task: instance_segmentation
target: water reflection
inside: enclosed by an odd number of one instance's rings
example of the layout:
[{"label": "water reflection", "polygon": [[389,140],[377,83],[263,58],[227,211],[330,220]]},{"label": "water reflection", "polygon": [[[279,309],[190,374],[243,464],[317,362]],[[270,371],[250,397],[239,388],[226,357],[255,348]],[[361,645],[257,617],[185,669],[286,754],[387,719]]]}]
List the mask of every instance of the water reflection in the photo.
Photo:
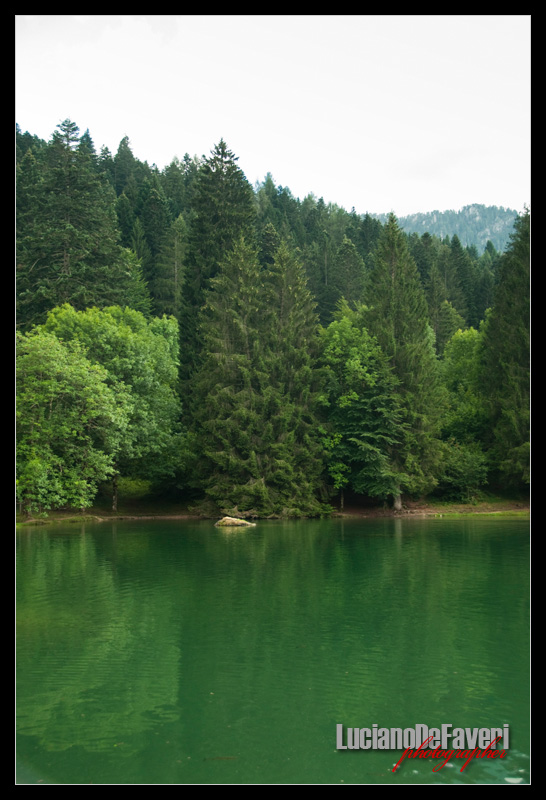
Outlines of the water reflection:
[{"label": "water reflection", "polygon": [[474,764],[461,774],[419,772],[419,782],[476,783],[528,777],[528,525],[519,520],[396,520],[267,522],[229,535],[209,523],[117,523],[115,527],[87,526],[80,531],[51,529],[26,531],[18,537],[18,708],[19,754],[25,764],[54,782],[169,783],[365,783],[402,782],[410,777],[388,774],[395,752],[336,753],[335,724],[359,727],[375,722],[388,728],[447,722],[464,727],[511,726],[513,751],[506,765]]}]

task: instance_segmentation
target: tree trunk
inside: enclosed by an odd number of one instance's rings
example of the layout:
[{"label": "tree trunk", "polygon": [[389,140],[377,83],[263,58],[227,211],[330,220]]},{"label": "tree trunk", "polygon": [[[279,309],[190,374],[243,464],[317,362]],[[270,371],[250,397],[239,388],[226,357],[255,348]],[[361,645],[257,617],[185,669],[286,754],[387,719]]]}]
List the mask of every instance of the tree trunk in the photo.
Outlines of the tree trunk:
[{"label": "tree trunk", "polygon": [[112,511],[117,513],[118,501],[118,474],[116,473],[113,478],[112,485]]},{"label": "tree trunk", "polygon": [[394,497],[394,509],[395,513],[400,513],[402,510],[402,500],[400,492],[398,492]]}]

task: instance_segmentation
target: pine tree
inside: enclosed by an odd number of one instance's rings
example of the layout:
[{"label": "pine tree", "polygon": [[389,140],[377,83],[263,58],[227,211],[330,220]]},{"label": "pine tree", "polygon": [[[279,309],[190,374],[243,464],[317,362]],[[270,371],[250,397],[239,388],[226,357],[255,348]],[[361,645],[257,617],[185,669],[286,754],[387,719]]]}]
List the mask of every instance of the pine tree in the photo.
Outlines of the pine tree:
[{"label": "pine tree", "polygon": [[448,300],[457,311],[464,317],[466,313],[466,305],[464,296],[461,285],[461,279],[458,271],[455,267],[455,263],[452,254],[449,237],[445,237],[438,247],[438,249],[435,261],[442,284],[443,290],[443,296],[442,300]]},{"label": "pine tree", "polygon": [[153,270],[153,257],[145,235],[143,227],[139,217],[135,217],[131,235],[130,247],[140,261],[143,276],[149,276]]},{"label": "pine tree", "polygon": [[186,153],[182,161],[175,157],[170,164],[166,166],[160,178],[163,191],[168,200],[171,216],[174,220],[181,214],[188,217],[191,207],[191,203],[192,185],[199,167],[199,163],[197,159],[193,159]]},{"label": "pine tree", "polygon": [[229,149],[223,139],[213,149],[209,158],[205,159],[199,170],[194,188],[192,205],[195,216],[190,233],[190,249],[191,285],[195,299],[199,302],[203,291],[207,290],[209,280],[215,276],[226,253],[231,250],[240,237],[253,240],[255,218],[253,190],[237,163],[238,159]]},{"label": "pine tree", "polygon": [[492,307],[494,298],[494,289],[496,282],[497,267],[503,254],[497,252],[491,241],[488,241],[483,254],[478,261],[477,268],[476,293],[476,302],[477,316],[480,322],[485,319],[486,314],[486,310]]},{"label": "pine tree", "polygon": [[530,428],[530,214],[528,210],[516,219],[511,240],[500,262],[498,283],[495,291],[493,308],[484,325],[483,362],[483,385],[491,417],[492,436],[488,443],[493,464],[505,485],[523,486],[529,482]]},{"label": "pine tree", "polygon": [[430,269],[427,280],[424,285],[425,294],[428,308],[429,321],[435,337],[436,349],[437,353],[441,353],[439,344],[442,321],[442,307],[445,302],[449,302],[446,299],[445,285],[437,265],[434,261],[430,264]]},{"label": "pine tree", "polygon": [[223,510],[237,509],[238,513],[251,512],[258,513],[270,507],[261,462],[266,456],[264,443],[263,390],[268,377],[260,368],[262,334],[262,282],[257,254],[252,246],[241,239],[224,260],[221,271],[212,278],[200,319],[203,353],[201,365],[193,381],[193,418],[197,425],[197,440],[200,453],[200,478],[209,497]]},{"label": "pine tree", "polygon": [[317,329],[312,299],[306,288],[302,267],[282,244],[270,269],[262,269],[254,246],[241,239],[227,256],[218,273],[211,281],[201,319],[203,350],[202,364],[195,377],[193,414],[198,426],[197,437],[206,494],[225,512],[263,516],[317,514],[322,509],[315,497],[322,467],[322,452],[315,415],[317,384],[313,358]]},{"label": "pine tree", "polygon": [[269,267],[274,261],[275,255],[281,243],[281,238],[277,231],[271,222],[268,222],[262,229],[259,239],[260,247],[259,257],[262,266]]},{"label": "pine tree", "polygon": [[115,180],[115,169],[113,157],[109,149],[105,146],[103,146],[98,157],[98,169],[106,178],[109,184],[114,188]]},{"label": "pine tree", "polygon": [[188,228],[181,213],[172,224],[163,241],[162,246],[155,261],[154,277],[150,284],[150,289],[153,300],[155,314],[159,316],[163,314],[174,315],[177,319],[180,318],[182,293],[187,268]]},{"label": "pine tree", "polygon": [[189,383],[191,376],[199,364],[201,344],[199,338],[198,315],[211,281],[217,274],[219,266],[242,236],[250,243],[254,241],[254,229],[255,213],[253,191],[244,174],[237,164],[238,159],[227,147],[222,139],[200,166],[192,191],[192,215],[188,238],[188,252],[185,290],[181,305],[180,325],[181,339],[181,379],[184,397],[189,395]]},{"label": "pine tree", "polygon": [[465,320],[448,300],[444,300],[440,306],[437,321],[437,326],[435,331],[436,341],[436,349],[439,356],[443,355],[444,349],[447,343],[458,330],[466,328]]},{"label": "pine tree", "polygon": [[337,294],[338,298],[343,297],[351,307],[355,308],[363,299],[366,280],[366,270],[365,265],[354,244],[348,237],[344,236],[341,244],[338,249],[334,260],[333,277],[334,289],[333,294]]},{"label": "pine tree", "polygon": [[117,196],[118,196],[127,189],[127,185],[131,176],[133,177],[136,161],[130,146],[129,138],[126,135],[121,141],[119,145],[118,150],[113,160],[114,164],[114,184]]},{"label": "pine tree", "polygon": [[26,328],[43,321],[48,310],[67,301],[79,309],[95,304],[101,306],[123,301],[130,278],[124,270],[112,190],[105,178],[97,169],[87,146],[79,148],[78,127],[68,119],[58,126],[39,163],[39,180],[31,191],[26,174],[19,189],[25,212],[20,221],[17,259],[18,281],[17,309],[19,325]]},{"label": "pine tree", "polygon": [[273,264],[266,275],[269,315],[268,349],[266,367],[270,380],[269,396],[271,400],[269,418],[273,434],[273,470],[271,481],[275,487],[277,502],[282,504],[284,513],[315,515],[322,510],[317,498],[324,461],[323,445],[319,433],[319,400],[322,388],[318,366],[319,346],[319,328],[315,301],[308,288],[306,276],[302,265],[284,239],[277,250]]},{"label": "pine tree", "polygon": [[168,202],[162,191],[153,186],[147,192],[140,211],[139,217],[147,243],[150,249],[154,265],[152,268],[152,274],[146,276],[148,280],[152,280],[155,266],[155,261],[160,251],[172,222],[169,211]]},{"label": "pine tree", "polygon": [[[399,489],[413,494],[426,492],[434,487],[438,461],[438,436],[442,396],[439,382],[438,367],[434,346],[434,336],[429,324],[427,306],[416,265],[409,252],[406,238],[398,226],[396,218],[391,214],[384,228],[374,254],[368,298],[370,306],[368,318],[370,331],[377,339],[383,351],[387,356],[397,379],[402,418],[400,443],[396,446],[393,455],[396,470],[400,476]],[[395,494],[395,508],[400,508],[401,498]]]},{"label": "pine tree", "polygon": [[432,268],[436,261],[436,249],[434,239],[429,233],[424,233],[420,238],[416,233],[412,233],[409,238],[411,254],[415,261],[419,272],[422,284],[425,286],[429,280]]},{"label": "pine tree", "polygon": [[130,202],[124,192],[116,199],[116,211],[120,233],[120,238],[121,244],[125,247],[130,247],[132,243],[133,229],[135,222],[135,216]]},{"label": "pine tree", "polygon": [[99,171],[99,166],[95,146],[90,134],[89,130],[88,128],[80,138],[77,146],[79,152],[90,157],[91,162],[96,170]]},{"label": "pine tree", "polygon": [[20,128],[20,127],[16,122],[16,163],[18,164],[30,148],[36,156],[37,154],[46,147],[46,142],[35,135],[32,135],[27,131],[23,133]]},{"label": "pine tree", "polygon": [[451,239],[449,260],[452,273],[457,276],[462,298],[461,302],[457,309],[465,319],[469,325],[477,325],[479,321],[476,304],[476,268],[474,263],[468,252],[463,248],[458,237],[455,234]]}]

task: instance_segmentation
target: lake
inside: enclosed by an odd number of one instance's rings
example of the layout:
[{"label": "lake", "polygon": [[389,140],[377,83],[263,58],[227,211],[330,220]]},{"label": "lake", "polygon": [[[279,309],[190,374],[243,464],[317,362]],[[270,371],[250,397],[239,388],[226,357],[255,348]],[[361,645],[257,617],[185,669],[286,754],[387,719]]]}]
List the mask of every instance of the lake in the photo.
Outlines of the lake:
[{"label": "lake", "polygon": [[[219,529],[210,521],[128,521],[21,529],[17,536],[17,783],[92,784],[501,784],[530,783],[529,519],[478,517],[457,518],[341,519],[302,521],[261,521],[252,529]],[[473,759],[464,770],[455,757],[434,773],[431,759],[407,759],[392,773],[402,749],[337,749],[336,729],[340,723],[346,729],[442,727],[481,729],[509,726],[509,746],[503,758]]]}]

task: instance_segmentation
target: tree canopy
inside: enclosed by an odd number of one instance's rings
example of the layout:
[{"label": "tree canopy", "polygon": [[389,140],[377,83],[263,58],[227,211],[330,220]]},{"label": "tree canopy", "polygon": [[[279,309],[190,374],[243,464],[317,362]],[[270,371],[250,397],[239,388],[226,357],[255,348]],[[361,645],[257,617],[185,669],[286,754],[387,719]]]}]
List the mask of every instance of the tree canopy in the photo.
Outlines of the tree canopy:
[{"label": "tree canopy", "polygon": [[66,118],[46,142],[16,127],[17,309],[18,498],[28,514],[60,506],[89,507],[100,486],[111,485],[116,505],[118,477],[144,477],[159,490],[169,489],[205,507],[259,516],[327,514],[328,504],[345,489],[373,502],[390,502],[400,511],[404,499],[429,494],[472,500],[487,486],[524,492],[529,482],[530,418],[530,213],[515,217],[512,237],[503,252],[495,233],[508,214],[472,205],[456,218],[436,212],[409,221],[349,211],[312,194],[300,199],[268,175],[253,188],[222,137],[207,156],[175,158],[162,170],[136,158],[126,135],[114,155],[104,146],[98,155],[91,135]]}]

